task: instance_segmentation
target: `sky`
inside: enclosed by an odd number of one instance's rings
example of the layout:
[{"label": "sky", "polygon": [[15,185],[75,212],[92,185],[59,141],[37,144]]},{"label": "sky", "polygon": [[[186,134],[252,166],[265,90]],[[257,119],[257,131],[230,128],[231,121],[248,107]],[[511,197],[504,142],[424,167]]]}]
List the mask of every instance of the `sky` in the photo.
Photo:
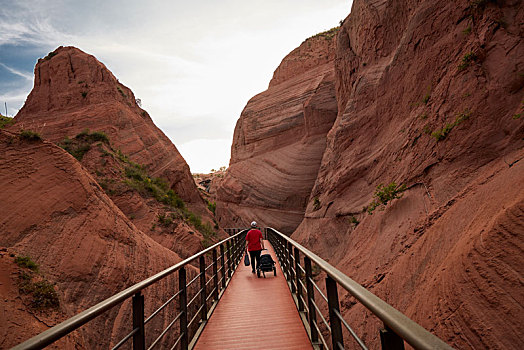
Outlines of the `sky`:
[{"label": "sky", "polygon": [[10,116],[14,116],[22,106],[33,85],[33,70],[37,60],[60,46],[74,46],[96,57],[125,85],[131,89],[157,125],[172,141],[190,166],[192,172],[206,172],[229,165],[230,151],[235,125],[243,109],[251,97],[266,90],[274,71],[284,57],[308,37],[336,26],[350,13],[352,0],[149,0],[92,0],[88,1],[70,0],[0,0],[0,113],[5,114],[5,102]]}]

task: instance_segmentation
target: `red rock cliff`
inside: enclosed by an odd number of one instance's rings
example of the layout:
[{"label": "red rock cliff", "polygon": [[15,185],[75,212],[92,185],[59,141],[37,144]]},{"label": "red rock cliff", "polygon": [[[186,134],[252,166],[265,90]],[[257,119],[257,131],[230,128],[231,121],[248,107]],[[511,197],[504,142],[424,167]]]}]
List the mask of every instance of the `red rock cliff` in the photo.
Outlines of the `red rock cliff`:
[{"label": "red rock cliff", "polygon": [[[355,1],[351,12],[338,33],[335,65],[338,117],[327,137],[327,145],[304,219],[293,237],[319,253],[382,298],[457,348],[517,348],[524,323],[522,301],[524,210],[523,125],[524,43],[524,9],[520,1]],[[370,343],[376,342],[378,324],[348,297],[344,297],[345,314]],[[371,216],[363,210],[372,200],[378,185],[392,182],[407,184],[403,197],[376,209]]]},{"label": "red rock cliff", "polygon": [[[327,135],[328,123],[323,123],[314,150],[298,148],[301,143],[307,113],[301,109],[302,86],[317,86],[318,72],[330,65],[307,64],[291,58],[304,49],[304,45],[284,59],[267,91],[256,96],[248,103],[237,124],[232,149],[231,166],[219,191],[225,215],[239,215],[239,222],[245,223],[254,218],[270,226],[291,229],[300,217],[304,198],[308,200],[304,217],[292,237],[316,252],[383,299],[456,348],[519,348],[524,321],[522,305],[524,209],[524,124],[523,120],[524,52],[524,9],[520,1],[432,1],[428,0],[378,1],[354,0],[351,14],[344,21],[337,35],[334,63],[336,107],[324,109],[338,114]],[[349,297],[342,296],[341,301],[348,320],[372,347],[376,345],[380,324]],[[407,185],[402,197],[370,210],[378,185],[394,183]],[[333,102],[330,89],[323,91],[323,100]],[[311,56],[322,57],[319,51]]]},{"label": "red rock cliff", "polygon": [[147,166],[153,176],[167,179],[176,192],[186,201],[204,207],[192,178],[188,166],[173,144],[154,124],[148,114],[137,105],[133,92],[119,82],[109,70],[93,56],[89,55],[74,47],[60,47],[43,59],[39,60],[35,68],[34,87],[24,105],[15,118],[16,128],[30,129],[39,132],[45,139],[56,143],[67,137],[75,136],[83,130],[102,131],[106,133],[115,147],[120,149],[134,161]]},{"label": "red rock cliff", "polygon": [[291,233],[302,219],[309,195],[315,180],[325,146],[325,135],[331,127],[337,112],[334,90],[334,41],[332,36],[318,36],[309,39],[287,56],[276,71],[268,89],[250,100],[237,123],[235,130],[230,165],[225,178],[217,192],[217,215],[222,226],[236,226],[248,224],[252,219],[263,225],[271,225],[276,223],[281,230]]}]

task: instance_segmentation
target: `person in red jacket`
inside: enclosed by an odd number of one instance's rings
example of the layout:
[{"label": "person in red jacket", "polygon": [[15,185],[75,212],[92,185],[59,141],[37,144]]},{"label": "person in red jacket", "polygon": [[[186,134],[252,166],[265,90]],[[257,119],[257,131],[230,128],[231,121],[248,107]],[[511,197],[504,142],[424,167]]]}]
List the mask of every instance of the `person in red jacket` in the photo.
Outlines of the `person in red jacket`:
[{"label": "person in red jacket", "polygon": [[260,258],[261,252],[264,248],[263,237],[261,231],[256,228],[257,224],[254,220],[251,224],[251,230],[247,233],[246,238],[246,250],[249,254],[251,259],[252,273],[255,273],[255,268],[258,267],[259,262]]}]

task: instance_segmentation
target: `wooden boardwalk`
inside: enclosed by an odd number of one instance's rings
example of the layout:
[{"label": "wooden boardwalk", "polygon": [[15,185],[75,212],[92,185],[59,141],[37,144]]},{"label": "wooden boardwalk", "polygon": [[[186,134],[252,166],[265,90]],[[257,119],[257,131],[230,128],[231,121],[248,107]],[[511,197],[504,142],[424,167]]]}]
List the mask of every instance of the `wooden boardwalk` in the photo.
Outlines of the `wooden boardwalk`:
[{"label": "wooden boardwalk", "polygon": [[[280,267],[277,262],[277,276],[273,277],[273,272],[266,274],[267,278],[257,278],[256,274],[251,274],[251,267],[244,266],[242,261],[196,344],[195,349],[301,349],[313,349],[303,325]],[[269,251],[275,261],[277,261],[275,254],[269,243],[265,240],[265,246]]]}]

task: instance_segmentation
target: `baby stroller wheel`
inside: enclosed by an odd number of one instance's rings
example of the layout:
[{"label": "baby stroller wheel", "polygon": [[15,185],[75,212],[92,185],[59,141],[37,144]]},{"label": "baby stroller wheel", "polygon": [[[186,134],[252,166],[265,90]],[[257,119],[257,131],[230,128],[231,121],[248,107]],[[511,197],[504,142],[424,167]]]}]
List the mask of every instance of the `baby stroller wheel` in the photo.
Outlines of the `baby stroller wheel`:
[{"label": "baby stroller wheel", "polygon": [[276,269],[277,268],[273,267],[274,276],[276,276]]},{"label": "baby stroller wheel", "polygon": [[260,269],[257,269],[257,278],[260,278]]}]

